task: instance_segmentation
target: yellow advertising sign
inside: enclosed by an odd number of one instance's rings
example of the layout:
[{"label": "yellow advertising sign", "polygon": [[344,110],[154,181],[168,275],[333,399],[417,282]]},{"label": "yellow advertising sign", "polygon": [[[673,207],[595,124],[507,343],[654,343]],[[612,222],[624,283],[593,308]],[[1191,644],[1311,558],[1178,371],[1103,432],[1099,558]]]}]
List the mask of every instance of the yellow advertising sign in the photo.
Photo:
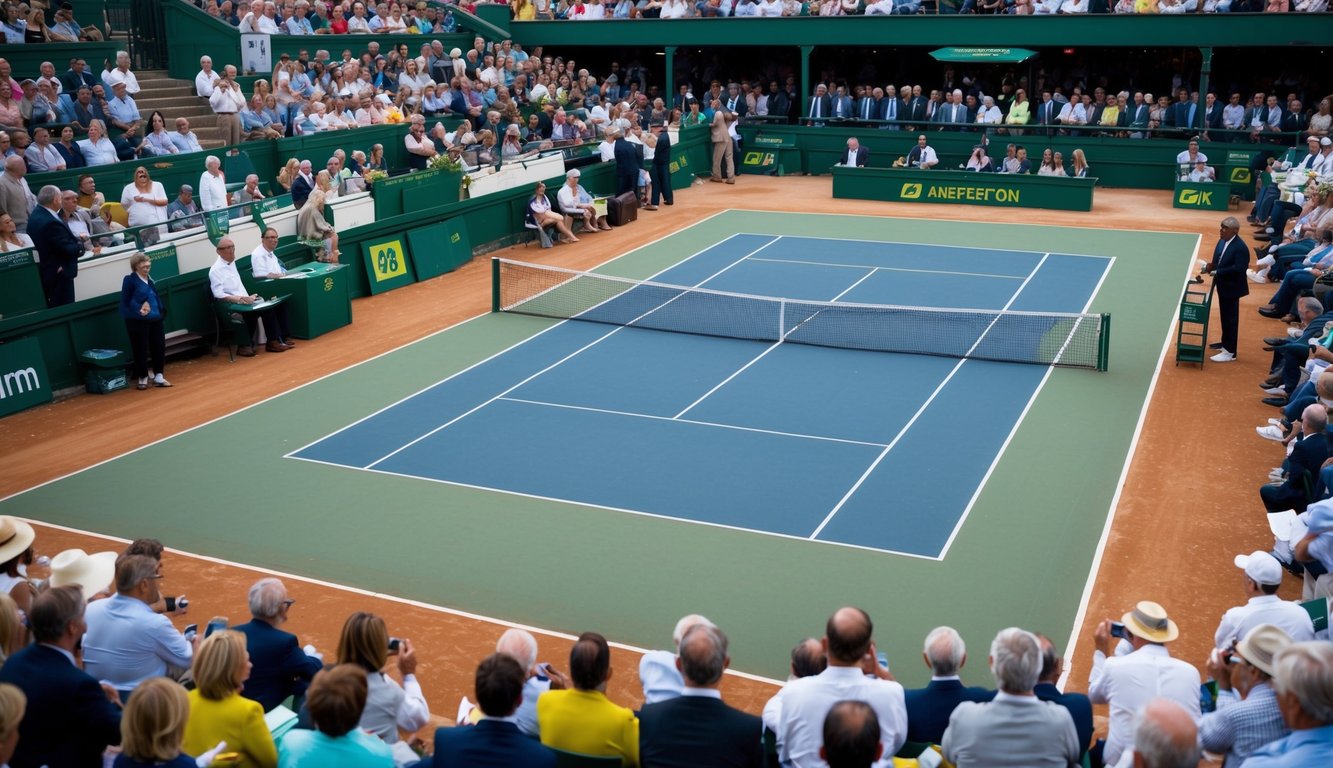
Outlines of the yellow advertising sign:
[{"label": "yellow advertising sign", "polygon": [[370,247],[370,252],[373,276],[377,283],[406,275],[407,271],[407,265],[401,240],[396,239],[375,244]]}]

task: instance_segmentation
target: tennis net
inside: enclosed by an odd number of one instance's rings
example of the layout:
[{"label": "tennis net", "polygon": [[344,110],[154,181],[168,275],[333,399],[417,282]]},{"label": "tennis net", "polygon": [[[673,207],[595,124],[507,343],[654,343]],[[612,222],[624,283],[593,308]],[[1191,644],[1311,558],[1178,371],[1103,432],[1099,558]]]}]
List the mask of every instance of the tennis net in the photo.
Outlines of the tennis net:
[{"label": "tennis net", "polygon": [[785,342],[849,349],[905,353],[1107,370],[1110,315],[941,308],[808,301],[743,294],[624,278],[493,258],[493,310],[656,330],[772,342]]}]

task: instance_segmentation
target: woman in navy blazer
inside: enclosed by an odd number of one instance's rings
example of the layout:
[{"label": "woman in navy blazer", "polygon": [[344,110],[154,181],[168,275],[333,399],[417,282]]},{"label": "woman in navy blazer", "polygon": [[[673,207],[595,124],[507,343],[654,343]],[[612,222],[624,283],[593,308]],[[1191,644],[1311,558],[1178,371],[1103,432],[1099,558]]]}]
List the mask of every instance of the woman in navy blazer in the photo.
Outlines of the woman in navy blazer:
[{"label": "woman in navy blazer", "polygon": [[154,387],[168,387],[172,386],[164,377],[165,343],[162,306],[153,281],[150,277],[151,260],[145,253],[137,252],[130,259],[131,273],[123,279],[120,306],[120,313],[124,320],[133,355],[133,367],[138,390],[148,389],[150,368],[154,375],[152,383]]}]

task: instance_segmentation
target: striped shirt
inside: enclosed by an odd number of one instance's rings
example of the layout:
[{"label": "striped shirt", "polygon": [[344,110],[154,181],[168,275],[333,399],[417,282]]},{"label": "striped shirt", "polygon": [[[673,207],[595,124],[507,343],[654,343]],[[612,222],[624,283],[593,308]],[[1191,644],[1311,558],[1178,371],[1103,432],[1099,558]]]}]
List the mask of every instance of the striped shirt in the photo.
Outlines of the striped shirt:
[{"label": "striped shirt", "polygon": [[1199,723],[1200,744],[1207,751],[1225,755],[1224,768],[1234,768],[1263,745],[1286,737],[1291,733],[1279,710],[1275,694],[1268,683],[1259,683],[1252,688],[1243,700],[1232,690],[1222,690],[1218,692],[1216,711],[1204,715]]}]

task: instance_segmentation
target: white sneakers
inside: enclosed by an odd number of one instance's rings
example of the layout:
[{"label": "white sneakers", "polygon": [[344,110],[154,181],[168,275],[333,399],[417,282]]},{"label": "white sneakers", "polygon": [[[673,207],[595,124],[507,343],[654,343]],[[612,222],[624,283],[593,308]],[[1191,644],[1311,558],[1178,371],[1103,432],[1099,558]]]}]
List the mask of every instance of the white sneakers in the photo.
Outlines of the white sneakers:
[{"label": "white sneakers", "polygon": [[1256,264],[1261,267],[1272,267],[1275,263],[1275,257],[1270,253],[1257,261]]},{"label": "white sneakers", "polygon": [[1275,396],[1282,395],[1286,395],[1286,390],[1282,387],[1274,387],[1264,388],[1263,391],[1267,394]]},{"label": "white sneakers", "polygon": [[1281,442],[1284,438],[1283,430],[1279,426],[1269,425],[1268,426],[1256,427],[1256,431],[1259,436],[1265,439]]},{"label": "white sneakers", "polygon": [[1210,357],[1210,360],[1214,362],[1221,363],[1235,361],[1236,355],[1224,349],[1221,352]]},{"label": "white sneakers", "polygon": [[1265,284],[1269,282],[1267,278],[1267,268],[1258,272],[1252,269],[1247,269],[1246,272],[1247,278],[1252,282],[1260,284]]}]

